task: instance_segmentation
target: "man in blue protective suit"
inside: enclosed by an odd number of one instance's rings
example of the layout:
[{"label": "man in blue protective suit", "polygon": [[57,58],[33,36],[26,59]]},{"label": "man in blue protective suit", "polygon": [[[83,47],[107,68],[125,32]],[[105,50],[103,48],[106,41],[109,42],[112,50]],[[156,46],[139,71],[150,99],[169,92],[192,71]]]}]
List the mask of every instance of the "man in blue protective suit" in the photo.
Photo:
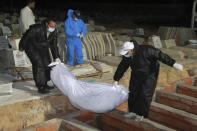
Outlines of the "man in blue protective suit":
[{"label": "man in blue protective suit", "polygon": [[76,58],[77,64],[83,64],[83,60],[82,45],[81,40],[86,33],[86,28],[84,23],[80,18],[80,11],[76,10],[69,9],[67,13],[68,18],[67,19],[64,24],[65,30],[66,39],[67,49],[67,63],[71,66],[75,65],[74,64],[74,55],[76,55]]}]

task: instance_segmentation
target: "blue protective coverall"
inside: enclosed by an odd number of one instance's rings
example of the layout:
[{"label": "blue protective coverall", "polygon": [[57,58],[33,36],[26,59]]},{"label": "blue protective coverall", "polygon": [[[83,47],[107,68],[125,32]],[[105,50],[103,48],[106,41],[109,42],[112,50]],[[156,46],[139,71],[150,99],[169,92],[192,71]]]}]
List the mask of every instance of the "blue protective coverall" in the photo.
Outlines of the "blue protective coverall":
[{"label": "blue protective coverall", "polygon": [[77,64],[83,64],[83,58],[82,47],[81,38],[76,35],[79,34],[83,34],[84,37],[86,33],[86,27],[84,23],[81,19],[75,20],[72,17],[74,10],[70,9],[69,8],[67,15],[68,17],[64,24],[66,38],[67,50],[67,63],[72,66],[74,65],[74,55],[75,53],[76,57]]}]

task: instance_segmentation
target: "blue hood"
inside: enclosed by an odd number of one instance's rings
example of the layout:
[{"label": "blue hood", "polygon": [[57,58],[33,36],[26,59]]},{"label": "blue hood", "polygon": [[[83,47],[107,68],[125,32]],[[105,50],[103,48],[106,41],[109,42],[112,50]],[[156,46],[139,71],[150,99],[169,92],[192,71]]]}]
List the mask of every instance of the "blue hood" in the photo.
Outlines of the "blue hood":
[{"label": "blue hood", "polygon": [[68,18],[72,18],[72,16],[74,12],[74,10],[70,9],[69,9],[67,13]]}]

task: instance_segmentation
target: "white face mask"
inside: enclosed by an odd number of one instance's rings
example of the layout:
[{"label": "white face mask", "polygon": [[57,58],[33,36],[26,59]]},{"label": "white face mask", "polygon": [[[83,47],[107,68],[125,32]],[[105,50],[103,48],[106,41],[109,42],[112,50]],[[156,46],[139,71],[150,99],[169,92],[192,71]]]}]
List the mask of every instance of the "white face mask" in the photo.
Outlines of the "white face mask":
[{"label": "white face mask", "polygon": [[50,32],[54,32],[55,30],[55,28],[53,28],[49,27],[48,30]]},{"label": "white face mask", "polygon": [[79,20],[77,19],[79,18],[74,18],[75,21]]},{"label": "white face mask", "polygon": [[123,55],[128,58],[132,56],[130,55]]}]

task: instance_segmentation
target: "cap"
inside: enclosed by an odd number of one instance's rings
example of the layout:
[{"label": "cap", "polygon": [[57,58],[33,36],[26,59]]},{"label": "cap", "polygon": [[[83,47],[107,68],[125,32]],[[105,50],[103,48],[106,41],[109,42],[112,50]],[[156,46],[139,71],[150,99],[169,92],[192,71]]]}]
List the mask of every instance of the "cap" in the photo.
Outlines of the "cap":
[{"label": "cap", "polygon": [[126,55],[129,50],[134,49],[134,43],[132,42],[127,42],[123,43],[123,44],[120,50],[119,49],[119,54],[124,55]]}]

